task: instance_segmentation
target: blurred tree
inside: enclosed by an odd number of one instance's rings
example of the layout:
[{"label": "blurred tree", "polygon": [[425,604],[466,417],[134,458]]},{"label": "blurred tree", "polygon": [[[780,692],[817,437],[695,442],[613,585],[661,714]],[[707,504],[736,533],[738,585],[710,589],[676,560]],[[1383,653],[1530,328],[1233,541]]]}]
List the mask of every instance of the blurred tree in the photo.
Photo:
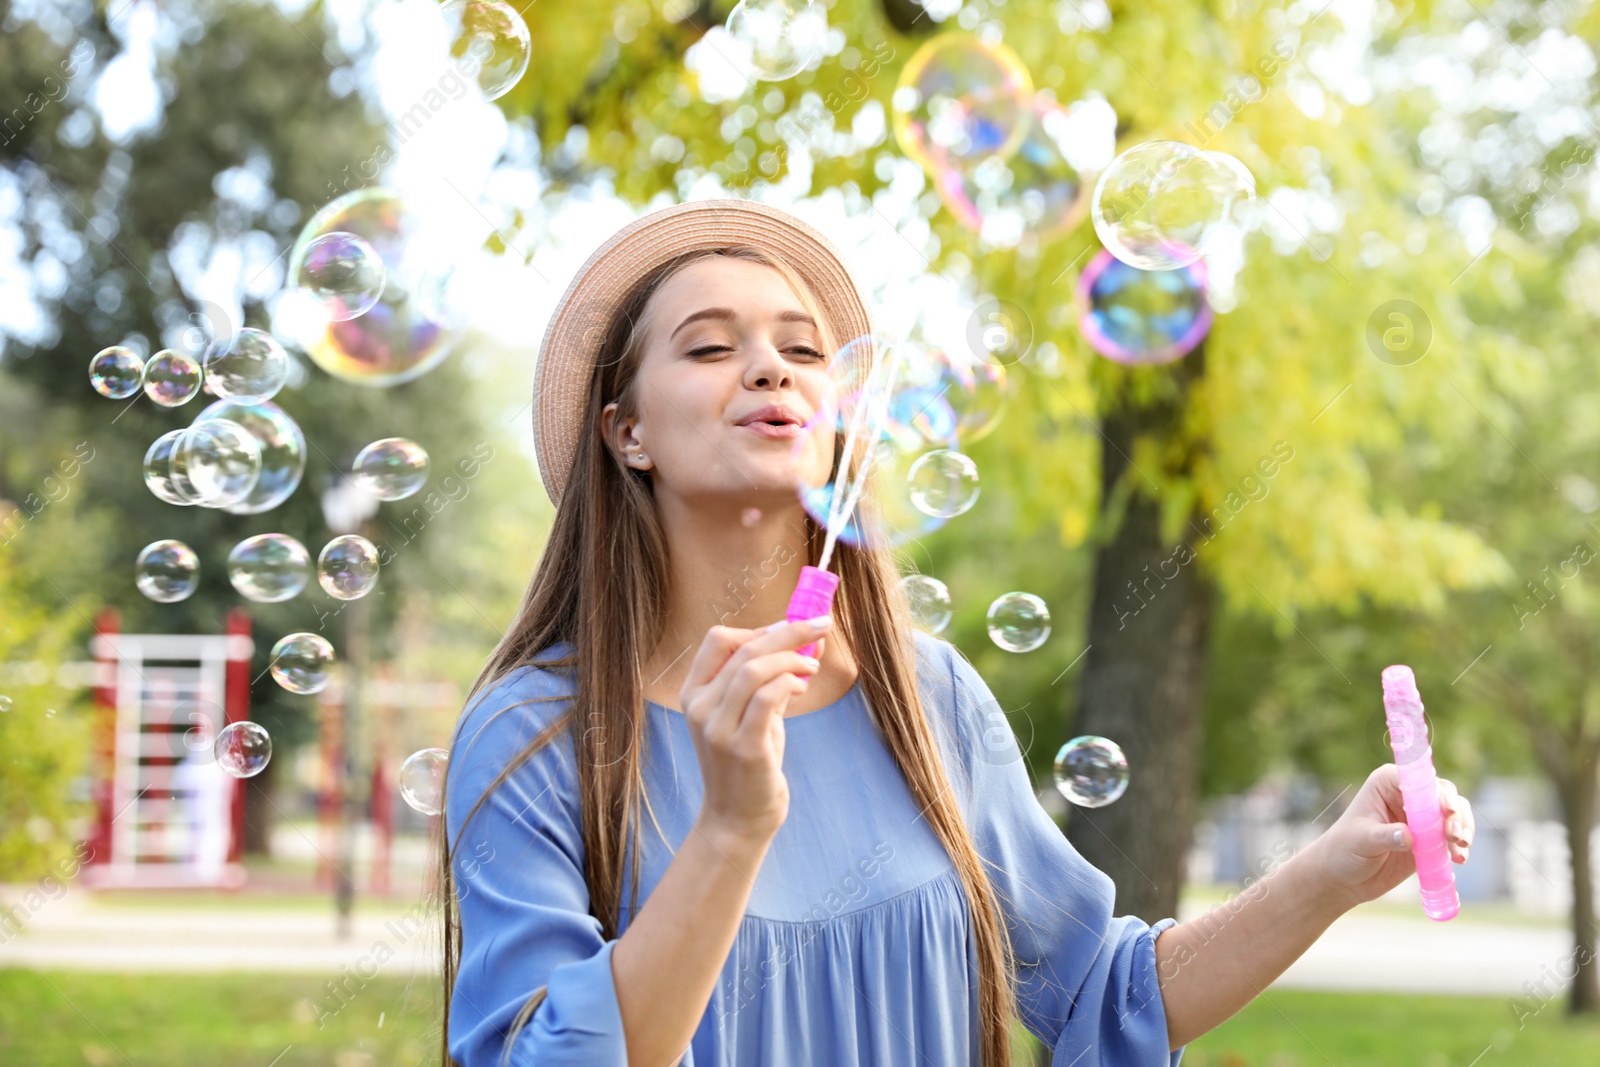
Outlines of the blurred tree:
[{"label": "blurred tree", "polygon": [[[1415,205],[1415,161],[1389,136],[1384,108],[1341,93],[1335,77],[1344,26],[1328,6],[1313,12],[1169,2],[1090,9],[1039,2],[967,7],[936,32],[1004,35],[1044,88],[1065,102],[1101,93],[1120,115],[1121,146],[1168,137],[1232,153],[1247,163],[1270,202],[1237,275],[1213,269],[1221,315],[1203,350],[1170,367],[1128,369],[1093,355],[1077,333],[1072,288],[1095,243],[1087,225],[1055,242],[994,248],[962,229],[925,184],[919,206],[929,228],[902,231],[936,269],[1002,300],[1027,357],[1012,368],[1026,383],[1001,430],[973,447],[987,499],[1008,498],[1003,518],[960,520],[1010,544],[1028,544],[1038,531],[1056,531],[1061,548],[1092,555],[1087,628],[1061,625],[1062,642],[1004,696],[1038,712],[1071,706],[1058,677],[1082,652],[1074,730],[1117,739],[1132,765],[1131,787],[1116,805],[1072,813],[1068,833],[1079,851],[1116,880],[1119,910],[1153,919],[1175,913],[1193,815],[1210,627],[1217,600],[1292,633],[1302,611],[1442,607],[1449,590],[1485,585],[1506,575],[1505,561],[1473,530],[1397,501],[1372,483],[1367,456],[1401,447],[1408,427],[1446,436],[1478,431],[1432,403],[1445,381],[1438,362],[1405,368],[1375,357],[1364,328],[1385,302],[1404,297],[1432,307],[1433,345],[1458,354],[1451,373],[1474,390],[1493,343],[1471,336],[1448,280],[1463,260],[1460,240]],[[559,47],[567,63],[538,65],[502,103],[509,113],[533,115],[557,174],[573,182],[601,172],[638,204],[711,174],[738,188],[809,174],[812,193],[835,188],[875,226],[888,224],[865,200],[903,173],[884,122],[897,76],[935,19],[870,2],[832,4],[827,18],[839,32],[817,68],[788,81],[756,84],[735,100],[707,102],[694,70],[716,60],[719,43],[698,9],[678,22],[626,8],[595,18],[572,0],[553,0],[526,13],[540,53]],[[1381,13],[1383,33],[1415,28],[1432,17],[1426,6]],[[1327,660],[1320,688],[1348,687],[1356,681]],[[1423,247],[1404,258],[1371,253],[1378,241]],[[991,568],[978,602],[1003,592]],[[975,603],[956,633],[978,636]]]},{"label": "blurred tree", "polygon": [[[228,608],[242,602],[255,618],[253,716],[273,733],[281,757],[314,734],[314,699],[287,694],[267,675],[268,653],[279,636],[297,630],[323,631],[341,649],[341,604],[312,583],[300,597],[277,605],[244,602],[227,581],[225,560],[235,542],[262,531],[291,534],[315,556],[330,536],[319,499],[371,439],[404,434],[430,451],[433,476],[424,494],[382,506],[371,527],[387,564],[372,599],[376,658],[395,656],[394,623],[403,599],[474,596],[497,616],[476,610],[465,625],[479,654],[497,637],[504,612],[492,559],[460,551],[462,533],[499,506],[473,483],[488,457],[508,452],[504,428],[479,424],[478,386],[456,355],[416,382],[375,390],[334,380],[291,349],[294,374],[275,401],[300,424],[310,444],[304,483],[284,505],[265,514],[243,516],[161,503],[142,483],[141,456],[158,434],[191,421],[211,396],[169,411],[143,398],[110,402],[89,389],[86,372],[90,355],[111,344],[129,344],[147,355],[169,346],[199,357],[207,341],[246,325],[267,326],[266,301],[285,285],[286,252],[311,212],[344,188],[331,182],[391,136],[367,114],[360,55],[341,50],[320,2],[289,15],[273,4],[193,0],[161,5],[21,4],[0,1],[0,100],[25,102],[0,118],[0,274],[16,312],[0,320],[0,499],[19,501],[83,441],[96,452],[77,479],[74,522],[31,523],[16,534],[9,592],[71,611],[80,641],[98,604],[119,606],[125,631],[218,633]],[[201,558],[201,588],[177,604],[151,604],[132,585],[132,562],[143,544],[168,536],[188,542]],[[148,62],[153,112],[128,129],[110,127],[101,99],[114,78],[139,80]],[[238,303],[225,309],[183,288],[201,272],[232,287]],[[253,806],[251,842],[260,847],[272,806]],[[152,30],[147,48],[129,26],[147,16]],[[449,666],[470,679],[476,661]]]}]

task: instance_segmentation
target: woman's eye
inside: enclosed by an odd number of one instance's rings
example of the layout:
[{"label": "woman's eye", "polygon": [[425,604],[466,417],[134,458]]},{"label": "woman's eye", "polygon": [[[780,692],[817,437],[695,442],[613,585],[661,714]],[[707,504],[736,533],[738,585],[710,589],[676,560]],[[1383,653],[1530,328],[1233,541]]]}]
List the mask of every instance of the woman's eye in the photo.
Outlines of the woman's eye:
[{"label": "woman's eye", "polygon": [[689,354],[696,356],[719,351],[726,351],[731,350],[726,346],[705,346],[690,350]]},{"label": "woman's eye", "polygon": [[[698,356],[723,351],[730,351],[731,347],[723,345],[710,345],[689,350],[689,355]],[[809,346],[803,345],[792,346],[791,351],[800,353],[816,359],[826,359],[823,353]]]}]

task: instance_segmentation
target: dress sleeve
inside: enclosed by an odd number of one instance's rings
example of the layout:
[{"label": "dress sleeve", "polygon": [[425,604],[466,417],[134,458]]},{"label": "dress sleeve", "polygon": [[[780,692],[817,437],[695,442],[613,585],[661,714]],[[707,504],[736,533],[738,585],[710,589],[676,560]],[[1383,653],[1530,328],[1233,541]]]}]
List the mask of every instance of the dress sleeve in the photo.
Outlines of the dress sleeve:
[{"label": "dress sleeve", "polygon": [[1184,1050],[1170,1051],[1154,948],[1156,938],[1177,921],[1168,917],[1152,926],[1135,916],[1113,917],[1114,885],[1110,877],[1085,861],[1039,803],[1010,723],[976,668],[951,644],[940,641],[948,667],[943,691],[946,715],[933,715],[954,726],[951,750],[958,769],[955,781],[978,852],[984,858],[1006,919],[1018,965],[1018,1007],[1024,1025],[1052,1049],[1052,1067],[1177,1067]]},{"label": "dress sleeve", "polygon": [[449,1050],[459,1067],[499,1067],[512,1019],[541,986],[548,992],[509,1050],[511,1067],[627,1067],[626,1047],[610,963],[616,941],[602,938],[600,922],[589,914],[590,899],[584,878],[571,740],[564,730],[495,788],[469,821],[468,814],[511,760],[569,705],[567,700],[532,702],[533,698],[562,694],[545,670],[523,668],[485,690],[461,718],[451,752],[446,785],[446,828],[455,849],[453,869],[461,921],[461,961],[449,1005]]}]

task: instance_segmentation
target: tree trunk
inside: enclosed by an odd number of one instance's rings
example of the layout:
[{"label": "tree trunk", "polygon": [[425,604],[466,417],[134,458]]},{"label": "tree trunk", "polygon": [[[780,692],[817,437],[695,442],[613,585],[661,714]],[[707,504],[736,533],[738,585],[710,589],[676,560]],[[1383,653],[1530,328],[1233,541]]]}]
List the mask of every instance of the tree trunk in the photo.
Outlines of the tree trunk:
[{"label": "tree trunk", "polygon": [[[1102,809],[1074,808],[1068,816],[1068,839],[1089,862],[1112,877],[1116,888],[1116,914],[1134,914],[1150,923],[1176,914],[1194,816],[1197,768],[1213,591],[1189,551],[1161,543],[1159,503],[1134,493],[1113,536],[1097,551],[1088,634],[1089,649],[1080,683],[1076,733],[1105,736],[1122,747],[1129,764],[1129,784],[1122,798]],[[1135,438],[1149,435],[1169,441],[1176,432],[1190,382],[1202,372],[1203,346],[1175,368],[1176,394],[1151,407],[1122,410],[1104,420],[1102,462],[1102,517],[1109,513],[1120,480],[1127,474]]]},{"label": "tree trunk", "polygon": [[1597,939],[1592,861],[1590,843],[1595,820],[1597,777],[1597,753],[1587,745],[1574,754],[1567,775],[1558,784],[1570,851],[1573,889],[1572,920],[1574,947],[1571,959],[1558,969],[1562,978],[1573,971],[1568,1006],[1569,1014],[1600,1015],[1600,960],[1596,959]]}]

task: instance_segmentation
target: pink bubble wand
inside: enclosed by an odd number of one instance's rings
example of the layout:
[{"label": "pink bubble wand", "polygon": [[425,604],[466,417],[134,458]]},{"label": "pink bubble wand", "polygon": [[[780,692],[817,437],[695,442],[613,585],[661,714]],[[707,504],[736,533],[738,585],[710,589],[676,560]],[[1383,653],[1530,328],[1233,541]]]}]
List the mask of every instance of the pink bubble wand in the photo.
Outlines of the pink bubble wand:
[{"label": "pink bubble wand", "polygon": [[[840,578],[827,570],[839,532],[856,507],[871,471],[874,454],[872,444],[878,440],[899,371],[899,346],[890,346],[890,350],[874,361],[850,418],[843,452],[839,461],[839,478],[847,478],[842,490],[837,478],[829,503],[825,540],[818,566],[804,565],[786,611],[786,619],[791,622],[830,615]],[[865,451],[862,460],[851,473],[851,458],[859,439]],[[815,657],[818,642],[812,642],[798,649],[803,655]],[[863,419],[866,432],[861,434]]]},{"label": "pink bubble wand", "polygon": [[1390,742],[1397,764],[1407,825],[1413,838],[1412,850],[1417,872],[1424,913],[1433,920],[1445,921],[1457,916],[1461,907],[1446,839],[1444,816],[1441,810],[1430,741],[1421,700],[1412,669],[1402,664],[1384,668],[1381,678]]}]

